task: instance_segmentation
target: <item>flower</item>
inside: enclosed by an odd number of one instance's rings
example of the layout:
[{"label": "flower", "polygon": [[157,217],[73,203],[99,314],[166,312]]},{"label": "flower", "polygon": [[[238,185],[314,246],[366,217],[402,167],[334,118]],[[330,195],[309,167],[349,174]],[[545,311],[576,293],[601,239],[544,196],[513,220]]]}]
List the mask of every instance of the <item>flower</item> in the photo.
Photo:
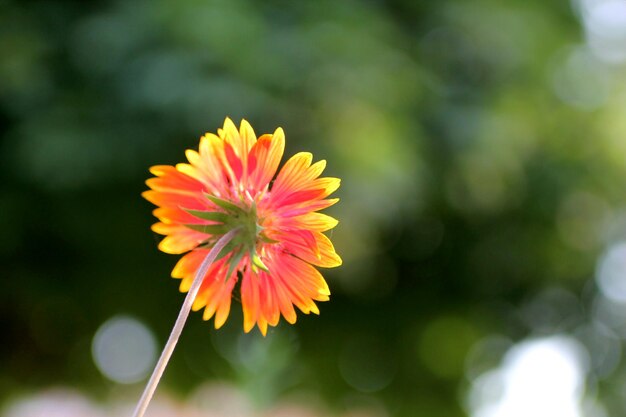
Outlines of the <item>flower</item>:
[{"label": "flower", "polygon": [[298,153],[289,159],[275,177],[285,146],[284,132],[280,127],[272,134],[265,134],[257,139],[250,124],[243,119],[239,130],[228,117],[222,129],[218,129],[218,135],[207,133],[200,140],[199,151],[186,150],[187,163],[154,166],[149,170],[155,177],[146,181],[149,189],[142,196],[159,207],[152,213],[160,220],[152,226],[152,230],[165,236],[158,246],[161,251],[172,254],[185,254],[173,268],[172,277],[182,279],[180,291],[188,291],[203,260],[219,237],[236,228],[236,235],[221,252],[206,274],[193,306],[194,311],[204,308],[203,319],[208,320],[214,317],[215,328],[220,328],[228,317],[233,290],[239,284],[244,318],[244,331],[248,332],[256,325],[265,336],[268,325],[277,326],[281,315],[292,325],[296,320],[295,306],[304,313],[320,313],[314,301],[327,301],[331,291],[316,267],[337,267],[342,263],[331,242],[323,233],[335,227],[339,221],[318,211],[334,204],[339,200],[326,198],[339,187],[340,179],[320,176],[326,165],[324,160],[312,164],[312,154]]}]

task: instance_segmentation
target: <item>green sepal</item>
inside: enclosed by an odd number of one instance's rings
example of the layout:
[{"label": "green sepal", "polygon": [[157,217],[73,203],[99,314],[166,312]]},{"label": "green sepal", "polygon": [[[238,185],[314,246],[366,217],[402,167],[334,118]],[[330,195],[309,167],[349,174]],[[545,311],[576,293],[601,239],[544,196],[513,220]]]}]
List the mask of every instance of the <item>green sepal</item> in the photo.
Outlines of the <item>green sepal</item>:
[{"label": "green sepal", "polygon": [[204,195],[213,203],[227,211],[238,214],[243,214],[246,212],[242,208],[228,201],[219,198],[209,194]]},{"label": "green sepal", "polygon": [[252,261],[252,266],[261,269],[266,272],[269,272],[269,270],[265,264],[263,262],[259,256],[255,253],[251,255]]},{"label": "green sepal", "polygon": [[225,223],[229,220],[230,216],[226,213],[222,212],[207,211],[193,210],[189,210],[184,210],[195,217],[202,219],[221,223]]},{"label": "green sepal", "polygon": [[227,233],[230,227],[224,224],[204,225],[190,224],[186,224],[185,227],[203,233],[213,235],[221,235]]},{"label": "green sepal", "polygon": [[235,269],[238,265],[244,254],[244,250],[240,250],[236,252],[235,252],[229,261],[229,268],[226,275],[226,283],[230,279],[231,275]]},{"label": "green sepal", "polygon": [[268,237],[263,233],[260,233],[258,236],[259,239],[264,242],[270,244],[279,243],[279,241],[272,239]]},{"label": "green sepal", "polygon": [[215,260],[215,261],[219,260],[223,258],[236,248],[236,247],[240,245],[240,243],[235,241],[233,239],[225,245],[223,249],[220,251]]}]

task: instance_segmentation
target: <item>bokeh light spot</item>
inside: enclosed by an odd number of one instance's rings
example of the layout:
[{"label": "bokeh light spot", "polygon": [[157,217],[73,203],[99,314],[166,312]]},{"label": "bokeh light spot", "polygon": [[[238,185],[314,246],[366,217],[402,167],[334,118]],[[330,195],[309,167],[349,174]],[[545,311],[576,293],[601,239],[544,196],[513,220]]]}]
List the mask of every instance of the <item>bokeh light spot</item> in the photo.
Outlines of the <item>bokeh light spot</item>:
[{"label": "bokeh light spot", "polygon": [[601,295],[597,295],[594,300],[592,307],[592,319],[603,326],[605,326],[615,333],[623,339],[626,339],[626,302],[620,302],[609,299]]},{"label": "bokeh light spot", "polygon": [[615,333],[608,327],[599,323],[595,323],[582,326],[576,330],[575,335],[584,345],[589,353],[590,358],[590,369],[596,378],[603,379],[611,375],[616,369],[620,363],[622,352],[621,342]]},{"label": "bokeh light spot", "polygon": [[626,302],[626,242],[621,242],[609,248],[599,261],[596,273],[596,279],[603,295],[614,301],[621,302]]},{"label": "bokeh light spot", "polygon": [[552,75],[552,87],[556,95],[567,104],[581,110],[592,110],[600,107],[605,104],[611,90],[610,77],[601,62],[585,47],[570,48],[559,57],[557,65]]},{"label": "bokeh light spot", "polygon": [[140,381],[146,376],[154,364],[156,356],[156,342],[152,333],[144,324],[133,318],[124,316],[117,316],[108,320],[100,326],[92,341],[92,353],[94,362],[103,375],[114,382],[128,384]]},{"label": "bokeh light spot", "polygon": [[555,417],[580,417],[584,414],[581,409],[581,402],[584,393],[587,355],[583,346],[574,339],[566,336],[554,336],[546,338],[526,341],[513,347],[506,355],[500,368],[487,372],[474,380],[469,399],[472,417]]},{"label": "bokeh light spot", "polygon": [[1,415],[4,417],[105,417],[89,400],[79,393],[75,391],[63,388],[58,388],[42,392],[35,396],[21,398],[9,404]]},{"label": "bokeh light spot", "polygon": [[583,312],[580,305],[580,302],[576,295],[571,292],[559,287],[554,287],[545,289],[530,299],[522,308],[520,312],[520,318],[528,328],[539,334],[551,334],[572,329],[583,320]]},{"label": "bokeh light spot", "polygon": [[626,3],[620,0],[580,0],[583,22],[586,30],[587,40],[595,54],[602,59],[611,63],[620,63],[626,60]]}]

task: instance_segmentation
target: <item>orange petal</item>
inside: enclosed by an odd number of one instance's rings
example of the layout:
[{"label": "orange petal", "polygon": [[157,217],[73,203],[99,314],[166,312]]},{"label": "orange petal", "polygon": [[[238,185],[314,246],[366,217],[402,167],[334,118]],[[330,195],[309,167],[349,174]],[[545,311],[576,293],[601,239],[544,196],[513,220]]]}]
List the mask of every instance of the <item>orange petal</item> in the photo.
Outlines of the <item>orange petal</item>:
[{"label": "orange petal", "polygon": [[[241,288],[242,304],[244,315],[244,331],[249,332],[256,324],[263,335],[266,335],[268,326],[276,326],[279,321],[281,313],[281,306],[275,290],[274,278],[262,271],[257,274],[246,268],[243,274],[243,279]],[[289,316],[290,320],[295,321],[293,309],[290,315],[289,308],[282,306]]]},{"label": "orange petal", "polygon": [[219,130],[223,140],[216,141],[212,140],[210,143],[212,152],[218,160],[224,175],[224,187],[231,187],[237,189],[244,169],[241,159],[241,156],[237,153],[241,146],[239,135],[236,129],[233,131],[227,129],[223,131]]},{"label": "orange petal", "polygon": [[174,166],[161,165],[159,166],[153,166],[150,170],[156,177],[148,179],[146,182],[149,187],[155,190],[165,190],[181,192],[188,191],[200,192],[204,189],[204,185],[198,180],[178,171]]},{"label": "orange petal", "polygon": [[311,312],[319,315],[319,311],[313,300],[322,301],[327,301],[330,292],[326,283],[317,270],[307,263],[286,253],[279,251],[274,251],[267,261],[276,287],[280,286],[283,293],[290,299],[291,303],[299,308],[303,313],[307,314]]},{"label": "orange petal", "polygon": [[186,194],[174,192],[165,192],[150,190],[143,192],[141,195],[147,200],[156,205],[162,207],[192,209],[201,210],[210,208],[208,201],[202,193],[186,193]]},{"label": "orange petal", "polygon": [[325,198],[338,189],[341,181],[337,178],[327,177],[315,179],[307,182],[302,182],[295,184],[293,188],[289,189],[283,189],[276,193],[273,188],[270,196],[270,200],[267,205],[283,211],[290,210],[304,204],[308,204],[312,201],[320,200]]},{"label": "orange petal", "polygon": [[244,332],[249,332],[254,326],[259,315],[260,304],[258,290],[258,283],[255,275],[248,269],[244,272],[241,287],[241,296],[244,319]]},{"label": "orange petal", "polygon": [[262,303],[262,310],[263,316],[270,326],[276,326],[280,318],[280,309],[275,297],[274,284],[267,274],[263,273],[258,275],[258,277],[261,282],[260,289],[260,299]]},{"label": "orange petal", "polygon": [[190,162],[193,166],[202,172],[206,177],[211,179],[211,183],[215,188],[215,189],[223,192],[228,189],[228,178],[226,169],[219,155],[215,150],[218,149],[222,149],[223,145],[222,139],[215,135],[207,132],[200,140],[199,153],[199,160]]},{"label": "orange petal", "polygon": [[[309,201],[293,206],[287,207],[278,207],[275,211],[276,214],[279,214],[284,217],[291,217],[301,215],[303,214],[320,210],[327,208],[335,204],[339,201],[339,198],[335,198],[331,199],[328,199]],[[260,210],[266,207],[260,206]]]},{"label": "orange petal", "polygon": [[251,189],[251,192],[258,192],[263,190],[269,183],[275,174],[283,154],[285,145],[285,140],[283,131],[279,127],[273,135],[263,135],[255,144],[250,151],[248,158],[248,185]]},{"label": "orange petal", "polygon": [[167,253],[174,254],[178,254],[186,252],[194,248],[207,239],[207,235],[203,233],[197,232],[181,225],[158,222],[152,225],[151,229],[156,233],[167,236],[158,244],[159,249]]},{"label": "orange petal", "polygon": [[258,327],[260,331],[263,336],[266,336],[267,332],[267,326],[268,324],[265,318],[263,317],[259,317],[257,323]]},{"label": "orange petal", "polygon": [[176,264],[171,273],[172,278],[194,278],[197,270],[199,267],[202,261],[209,252],[205,250],[194,250],[182,256]]},{"label": "orange petal", "polygon": [[[190,177],[202,183],[204,186],[201,191],[212,193],[219,192],[224,189],[221,175],[212,174],[203,169],[201,163],[200,165],[192,163],[189,164],[185,163],[180,163],[175,166],[177,171]],[[187,156],[191,162],[195,158]],[[189,150],[187,155],[194,155]],[[200,158],[199,154],[197,158]]]},{"label": "orange petal", "polygon": [[274,206],[279,206],[283,208],[290,207],[301,203],[306,202],[312,201],[320,199],[324,197],[322,189],[309,189],[303,190],[295,191],[289,194],[285,193],[282,194],[283,198],[272,198]]},{"label": "orange petal", "polygon": [[243,159],[243,157],[248,154],[248,153],[252,147],[256,142],[256,137],[255,133],[253,129],[246,119],[242,119],[240,126],[239,132],[242,140],[243,146],[243,151],[241,155]]},{"label": "orange petal", "polygon": [[312,159],[312,154],[307,152],[300,152],[291,157],[285,164],[277,176],[272,187],[272,193],[278,196],[279,195],[284,192],[289,192],[298,188],[298,185],[309,180],[305,174],[311,163]]},{"label": "orange petal", "polygon": [[167,207],[160,207],[153,210],[153,215],[158,218],[162,222],[168,224],[203,224],[207,221],[204,221],[184,210],[183,209]]},{"label": "orange petal", "polygon": [[227,296],[222,297],[221,302],[217,308],[215,316],[214,325],[216,329],[218,329],[223,326],[229,314],[231,305],[232,295],[232,287],[235,283],[235,280],[232,280],[232,285],[228,292]]},{"label": "orange petal", "polygon": [[342,264],[342,260],[336,252],[331,242],[324,234],[317,232],[312,232],[317,244],[316,250],[312,250],[308,243],[299,239],[297,235],[293,234],[291,235],[287,234],[283,239],[283,245],[289,253],[311,264],[322,267],[328,268],[340,266]]},{"label": "orange petal", "polygon": [[[304,294],[312,299],[316,299],[321,295],[326,296],[331,295],[327,284],[320,273],[312,266],[308,263],[298,258],[294,257],[289,254],[279,252],[274,259],[273,266],[282,277],[291,284],[300,289]],[[274,271],[271,266],[269,270]]]},{"label": "orange petal", "polygon": [[338,223],[337,219],[322,213],[313,212],[293,217],[278,217],[272,224],[272,228],[280,231],[284,234],[288,234],[293,231],[301,230],[305,230],[323,232],[334,228]]},{"label": "orange petal", "polygon": [[274,287],[277,300],[280,310],[282,314],[285,318],[288,323],[293,324],[296,322],[297,318],[292,302],[289,298],[288,294],[285,288],[281,285],[275,285]]}]

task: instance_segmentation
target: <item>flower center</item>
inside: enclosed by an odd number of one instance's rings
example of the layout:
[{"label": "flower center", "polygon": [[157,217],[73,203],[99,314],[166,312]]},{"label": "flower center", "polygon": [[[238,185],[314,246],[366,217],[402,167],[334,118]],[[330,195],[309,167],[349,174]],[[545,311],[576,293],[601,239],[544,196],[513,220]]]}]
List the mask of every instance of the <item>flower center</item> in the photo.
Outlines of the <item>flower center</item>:
[{"label": "flower center", "polygon": [[276,243],[263,233],[264,228],[259,222],[256,205],[254,200],[249,206],[242,202],[241,206],[225,200],[206,194],[207,198],[224,211],[209,211],[187,210],[190,214],[201,219],[211,221],[211,224],[202,225],[190,224],[185,226],[195,230],[210,235],[202,246],[210,248],[223,235],[232,230],[237,230],[237,233],[217,257],[219,259],[231,253],[229,277],[231,272],[238,266],[242,258],[247,254],[250,260],[250,264],[255,271],[259,268],[267,271],[267,267],[263,263],[257,252],[257,246],[261,241],[267,244]]},{"label": "flower center", "polygon": [[253,202],[252,207],[242,208],[242,213],[234,213],[231,222],[230,220],[231,226],[229,230],[235,229],[239,230],[234,240],[239,242],[249,250],[254,250],[256,247],[257,241],[263,229],[263,228],[258,222],[256,207]]}]

